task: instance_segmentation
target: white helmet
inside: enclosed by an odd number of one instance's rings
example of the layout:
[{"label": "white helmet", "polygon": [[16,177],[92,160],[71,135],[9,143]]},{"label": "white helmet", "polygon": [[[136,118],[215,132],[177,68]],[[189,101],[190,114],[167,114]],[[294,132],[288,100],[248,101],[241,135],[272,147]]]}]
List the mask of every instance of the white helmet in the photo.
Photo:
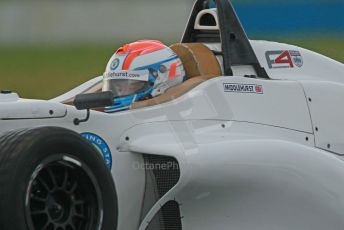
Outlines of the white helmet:
[{"label": "white helmet", "polygon": [[106,108],[106,112],[115,112],[115,111],[128,109],[133,102],[147,99],[158,96],[165,92],[168,89],[183,82],[185,78],[185,73],[183,65],[178,56],[168,47],[159,41],[149,40],[143,40],[128,44],[127,44],[117,50],[108,63],[104,75],[103,91],[112,91],[114,94],[114,105]]}]

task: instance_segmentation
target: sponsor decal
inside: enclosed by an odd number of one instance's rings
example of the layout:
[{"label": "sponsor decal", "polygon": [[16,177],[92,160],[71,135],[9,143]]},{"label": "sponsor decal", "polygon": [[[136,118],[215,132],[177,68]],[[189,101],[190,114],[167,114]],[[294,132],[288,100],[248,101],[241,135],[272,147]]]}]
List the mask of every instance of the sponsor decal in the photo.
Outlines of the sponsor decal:
[{"label": "sponsor decal", "polygon": [[112,70],[116,70],[119,66],[120,62],[120,60],[121,59],[117,58],[113,60],[110,66],[111,71]]},{"label": "sponsor decal", "polygon": [[301,67],[303,66],[303,59],[300,52],[298,51],[289,51],[290,54],[292,58],[293,62],[296,66]]},{"label": "sponsor decal", "polygon": [[105,163],[109,170],[110,169],[111,171],[112,165],[112,157],[110,149],[106,142],[100,137],[98,135],[91,133],[82,133],[81,136],[83,137],[90,143],[94,146],[103,157]]},{"label": "sponsor decal", "polygon": [[262,94],[263,94],[263,88],[261,85],[251,84],[247,84],[229,83],[225,83],[223,84],[224,88],[224,91],[227,92],[244,93]]},{"label": "sponsor decal", "polygon": [[280,50],[278,51],[267,51],[266,53],[266,57],[268,65],[270,69],[277,68],[294,68],[295,66],[300,67],[302,67],[304,62],[303,63],[303,58],[300,52],[299,51],[291,50]]},{"label": "sponsor decal", "polygon": [[105,80],[110,80],[114,79],[119,80],[133,80],[144,81],[148,81],[149,79],[149,72],[148,70],[132,71],[128,70],[125,70],[121,71],[113,71],[105,73],[104,76]]}]

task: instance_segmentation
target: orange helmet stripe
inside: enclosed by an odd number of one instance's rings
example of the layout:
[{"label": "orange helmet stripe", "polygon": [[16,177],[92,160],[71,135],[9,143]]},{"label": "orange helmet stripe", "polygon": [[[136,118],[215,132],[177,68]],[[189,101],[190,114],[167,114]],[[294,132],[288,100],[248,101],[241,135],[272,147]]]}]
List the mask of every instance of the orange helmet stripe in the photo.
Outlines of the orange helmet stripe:
[{"label": "orange helmet stripe", "polygon": [[120,48],[116,51],[116,54],[128,54],[128,55],[125,60],[122,68],[123,70],[127,70],[129,69],[132,62],[137,56],[151,53],[166,48],[164,44],[159,41],[151,40],[142,40],[129,44],[127,44]]},{"label": "orange helmet stripe", "polygon": [[175,79],[173,78],[176,76],[177,66],[177,62],[173,63],[172,63],[170,67],[169,78],[169,80]]}]

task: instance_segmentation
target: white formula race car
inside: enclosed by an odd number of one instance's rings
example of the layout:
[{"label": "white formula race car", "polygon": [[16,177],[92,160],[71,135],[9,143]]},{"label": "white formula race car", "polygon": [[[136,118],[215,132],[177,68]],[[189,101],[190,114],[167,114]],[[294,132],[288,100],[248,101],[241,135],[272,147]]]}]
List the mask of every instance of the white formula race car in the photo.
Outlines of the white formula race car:
[{"label": "white formula race car", "polygon": [[344,96],[344,65],[321,55],[295,46],[273,42],[248,40],[229,0],[216,0],[215,8],[208,7],[208,1],[197,0],[195,4],[181,43],[172,46],[184,65],[189,80],[167,91],[164,95],[133,104],[129,110],[107,114],[101,109],[112,104],[112,93],[102,91],[102,77],[95,78],[57,98],[48,101],[20,99],[16,93],[2,91],[0,98],[0,230],[188,230],[230,229],[241,230],[342,230],[344,225],[344,108],[341,100]]}]

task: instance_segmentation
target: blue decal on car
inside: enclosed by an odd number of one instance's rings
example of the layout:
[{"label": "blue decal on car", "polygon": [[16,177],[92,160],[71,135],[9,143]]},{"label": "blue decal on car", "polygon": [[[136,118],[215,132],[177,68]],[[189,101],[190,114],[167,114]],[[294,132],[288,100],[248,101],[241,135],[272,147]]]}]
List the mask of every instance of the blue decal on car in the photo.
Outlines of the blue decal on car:
[{"label": "blue decal on car", "polygon": [[119,67],[120,61],[121,60],[117,58],[113,60],[110,66],[111,71],[112,70],[115,70]]},{"label": "blue decal on car", "polygon": [[95,134],[91,133],[82,133],[81,136],[83,137],[96,148],[103,157],[106,165],[111,171],[112,165],[112,157],[110,149],[106,142],[99,136]]}]

